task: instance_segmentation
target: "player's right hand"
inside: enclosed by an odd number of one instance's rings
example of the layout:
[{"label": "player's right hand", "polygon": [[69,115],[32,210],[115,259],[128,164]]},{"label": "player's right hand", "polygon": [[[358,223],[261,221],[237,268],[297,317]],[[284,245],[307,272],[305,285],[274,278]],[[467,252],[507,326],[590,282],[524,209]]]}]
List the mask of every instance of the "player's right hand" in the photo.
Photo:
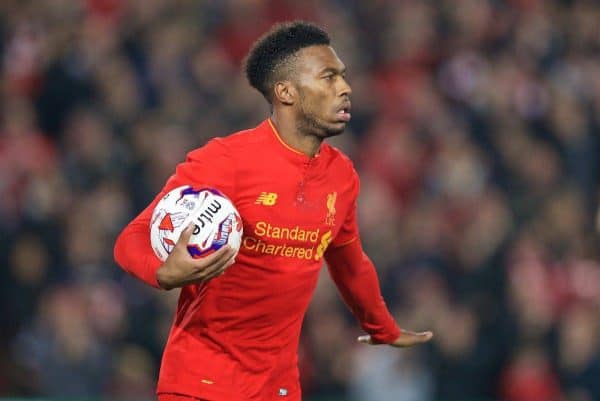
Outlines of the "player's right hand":
[{"label": "player's right hand", "polygon": [[194,230],[194,224],[190,224],[187,228],[183,230],[173,250],[163,264],[157,271],[156,275],[157,281],[161,288],[168,290],[175,288],[182,287],[190,284],[206,282],[224,273],[225,269],[235,262],[236,251],[227,244],[215,252],[205,257],[197,259],[193,258],[189,253],[187,249],[187,245]]}]

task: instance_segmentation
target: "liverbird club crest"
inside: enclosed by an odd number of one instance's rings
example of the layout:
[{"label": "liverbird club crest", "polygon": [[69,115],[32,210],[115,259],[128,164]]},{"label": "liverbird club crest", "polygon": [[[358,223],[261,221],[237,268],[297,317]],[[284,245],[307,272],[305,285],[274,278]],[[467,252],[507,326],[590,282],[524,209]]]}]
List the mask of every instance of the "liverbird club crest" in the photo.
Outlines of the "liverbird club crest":
[{"label": "liverbird club crest", "polygon": [[336,212],[335,205],[337,197],[337,192],[334,192],[327,195],[327,199],[326,203],[327,209],[328,211],[326,216],[325,223],[329,226],[334,226],[335,222],[335,216]]}]

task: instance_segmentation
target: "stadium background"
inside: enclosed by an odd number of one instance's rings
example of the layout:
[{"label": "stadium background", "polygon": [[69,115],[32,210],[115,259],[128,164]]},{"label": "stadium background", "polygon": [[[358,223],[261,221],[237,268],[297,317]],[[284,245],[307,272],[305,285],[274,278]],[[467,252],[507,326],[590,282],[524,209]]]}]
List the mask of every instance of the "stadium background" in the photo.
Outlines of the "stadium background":
[{"label": "stadium background", "polygon": [[268,114],[265,102],[247,86],[239,65],[251,42],[275,21],[300,18],[319,22],[329,30],[353,84],[353,119],[346,134],[332,141],[351,155],[362,177],[360,223],[366,249],[377,265],[387,303],[403,326],[417,330],[431,329],[437,334],[432,345],[403,351],[357,345],[358,326],[347,312],[325,273],[306,318],[300,351],[305,400],[406,401],[548,401],[559,400],[587,401],[600,400],[600,243],[593,227],[600,171],[600,2],[589,0],[449,0],[431,1],[355,0],[283,1],[269,0],[1,0],[0,13],[0,396],[60,400],[152,400],[155,376],[177,293],[152,290],[130,278],[112,262],[112,244],[117,233],[152,197],[186,152],[211,138],[254,125]]}]

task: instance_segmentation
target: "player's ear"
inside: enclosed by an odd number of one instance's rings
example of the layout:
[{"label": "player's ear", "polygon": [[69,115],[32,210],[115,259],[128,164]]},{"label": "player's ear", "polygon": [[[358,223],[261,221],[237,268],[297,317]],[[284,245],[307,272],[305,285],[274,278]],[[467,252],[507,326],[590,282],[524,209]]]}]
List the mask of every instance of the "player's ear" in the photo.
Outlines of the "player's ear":
[{"label": "player's ear", "polygon": [[291,81],[287,80],[285,81],[280,81],[275,83],[274,90],[274,95],[276,100],[285,105],[294,105],[297,94],[296,88],[294,86]]}]

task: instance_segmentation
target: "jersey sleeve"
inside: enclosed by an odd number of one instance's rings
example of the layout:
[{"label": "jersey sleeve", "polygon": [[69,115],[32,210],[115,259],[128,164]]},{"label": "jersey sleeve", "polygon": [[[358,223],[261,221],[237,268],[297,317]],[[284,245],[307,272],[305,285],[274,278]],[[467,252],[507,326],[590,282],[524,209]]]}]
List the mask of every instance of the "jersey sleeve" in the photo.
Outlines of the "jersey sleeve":
[{"label": "jersey sleeve", "polygon": [[155,255],[150,242],[150,221],[155,206],[166,193],[177,187],[190,184],[196,188],[209,187],[217,189],[229,197],[233,198],[235,188],[234,175],[234,166],[228,149],[221,139],[213,139],[203,147],[188,153],[186,160],[178,165],[175,172],[167,181],[163,188],[148,206],[123,229],[116,241],[114,249],[114,259],[120,267],[137,278],[154,287],[159,288],[156,278],[156,272],[162,263]]},{"label": "jersey sleeve", "polygon": [[325,256],[330,274],[346,304],[360,323],[362,328],[368,333],[376,343],[393,343],[401,334],[401,330],[390,313],[381,294],[379,282],[375,268],[370,260],[363,250],[359,240],[355,240],[343,246],[330,248],[326,251]]},{"label": "jersey sleeve", "polygon": [[357,219],[357,201],[360,188],[360,183],[358,175],[354,169],[352,169],[353,174],[352,176],[350,193],[351,205],[349,211],[345,217],[342,226],[330,246],[333,247],[338,247],[343,246],[358,239],[359,237],[359,233]]}]

